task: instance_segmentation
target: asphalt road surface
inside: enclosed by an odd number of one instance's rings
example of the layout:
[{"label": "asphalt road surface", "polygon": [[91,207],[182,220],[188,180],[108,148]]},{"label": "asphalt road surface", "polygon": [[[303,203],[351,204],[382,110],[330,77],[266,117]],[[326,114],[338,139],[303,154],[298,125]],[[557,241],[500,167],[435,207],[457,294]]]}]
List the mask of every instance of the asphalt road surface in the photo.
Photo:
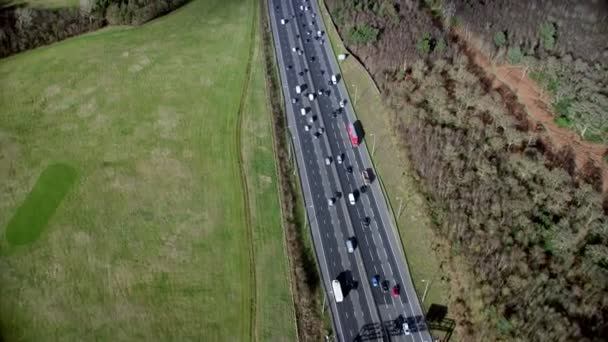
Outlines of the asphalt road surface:
[{"label": "asphalt road surface", "polygon": [[[353,147],[345,126],[356,121],[346,90],[339,76],[339,69],[316,1],[288,0],[268,0],[268,7],[291,136],[305,200],[306,210],[322,280],[327,296],[336,339],[342,341],[431,341],[418,298],[415,292],[396,230],[381,188],[376,180],[366,187],[360,171],[373,167],[364,141]],[[340,281],[344,297],[342,302],[336,303],[331,283],[334,278]],[[375,276],[390,284],[387,292],[381,286],[373,287],[371,279]],[[346,239],[354,241],[354,252],[348,253]],[[348,193],[353,193],[356,198],[355,205],[349,204]],[[331,84],[331,75],[337,75],[338,84]],[[404,333],[403,322],[409,325],[409,334]],[[304,88],[301,94],[296,94],[296,85]],[[396,296],[392,289],[395,285],[400,289]],[[330,198],[336,199],[332,206],[327,202]],[[308,93],[314,94],[314,99],[309,101]],[[343,162],[338,162],[338,155],[343,155]],[[369,227],[363,223],[369,219]],[[344,108],[339,105],[343,100]]]}]

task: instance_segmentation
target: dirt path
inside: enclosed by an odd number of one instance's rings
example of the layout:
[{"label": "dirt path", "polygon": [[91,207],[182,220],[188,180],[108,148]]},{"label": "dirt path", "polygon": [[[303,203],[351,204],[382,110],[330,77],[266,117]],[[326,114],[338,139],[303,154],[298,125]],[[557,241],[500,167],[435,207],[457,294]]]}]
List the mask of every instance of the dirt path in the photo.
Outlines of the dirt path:
[{"label": "dirt path", "polygon": [[576,162],[579,169],[591,158],[602,170],[603,180],[603,189],[604,193],[608,192],[608,166],[603,159],[608,147],[604,145],[584,141],[579,135],[568,129],[560,127],[554,122],[554,116],[550,109],[550,98],[542,92],[542,88],[527,76],[523,67],[505,64],[495,65],[466,39],[465,35],[458,34],[460,38],[467,42],[467,46],[476,63],[489,75],[493,76],[494,86],[497,87],[503,84],[510,88],[516,94],[519,101],[523,105],[533,124],[540,123],[546,128],[547,135],[557,148],[568,145],[572,147],[576,155]]},{"label": "dirt path", "polygon": [[257,297],[257,288],[255,256],[253,237],[253,227],[248,186],[245,168],[242,142],[243,126],[243,113],[249,93],[249,89],[252,78],[252,70],[251,66],[255,48],[255,36],[257,32],[258,24],[258,20],[257,1],[254,1],[254,10],[251,27],[249,53],[247,60],[246,73],[240,100],[237,116],[237,124],[235,137],[236,141],[237,154],[239,157],[238,164],[242,190],[243,190],[243,203],[247,228],[246,226],[250,267],[250,278],[253,285],[253,292],[251,296],[250,307],[250,341],[257,341],[257,319],[256,315],[257,311],[256,305]]}]

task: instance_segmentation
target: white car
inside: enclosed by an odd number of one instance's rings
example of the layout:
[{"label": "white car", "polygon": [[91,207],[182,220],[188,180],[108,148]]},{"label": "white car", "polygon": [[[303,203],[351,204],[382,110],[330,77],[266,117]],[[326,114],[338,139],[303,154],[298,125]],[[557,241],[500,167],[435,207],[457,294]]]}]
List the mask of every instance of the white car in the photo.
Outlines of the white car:
[{"label": "white car", "polygon": [[313,93],[309,93],[308,95],[308,99],[311,101],[313,101],[315,99],[315,95]]},{"label": "white car", "polygon": [[308,111],[307,108],[301,108],[301,112],[300,110],[302,116],[306,115]]},{"label": "white car", "polygon": [[341,100],[339,103],[340,107],[343,108],[345,107],[346,102],[345,100]]},{"label": "white car", "polygon": [[405,323],[405,321],[402,325],[402,329],[404,334],[406,335],[410,335],[410,331],[408,323]]},{"label": "white car", "polygon": [[356,203],[355,197],[353,193],[349,193],[348,196],[349,202],[351,205],[355,205]]},{"label": "white car", "polygon": [[330,165],[331,163],[331,159],[330,157],[326,157],[325,159],[325,163],[326,165]]},{"label": "white car", "polygon": [[310,132],[311,126],[309,125],[305,125],[304,128],[304,130],[308,132],[309,130]]},{"label": "white car", "polygon": [[333,198],[328,198],[328,206],[333,206],[335,203],[335,198],[331,197]]},{"label": "white car", "polygon": [[348,253],[354,253],[354,247],[353,243],[352,238],[350,238],[346,240],[346,245]]},{"label": "white car", "polygon": [[339,154],[336,159],[337,159],[338,164],[342,164],[343,160],[343,154]]}]

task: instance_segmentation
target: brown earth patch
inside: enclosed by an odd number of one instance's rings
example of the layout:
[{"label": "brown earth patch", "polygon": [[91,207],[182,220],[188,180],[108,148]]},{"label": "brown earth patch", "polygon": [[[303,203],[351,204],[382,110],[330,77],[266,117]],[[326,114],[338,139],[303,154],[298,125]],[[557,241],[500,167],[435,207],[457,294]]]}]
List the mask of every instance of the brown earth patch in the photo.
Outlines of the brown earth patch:
[{"label": "brown earth patch", "polygon": [[483,54],[479,49],[475,48],[473,40],[470,36],[456,30],[456,34],[466,45],[467,52],[474,62],[486,72],[492,80],[492,87],[496,89],[504,85],[516,94],[518,100],[524,107],[533,127],[544,127],[546,134],[557,150],[567,147],[571,147],[575,154],[576,166],[579,171],[584,169],[586,164],[591,161],[601,168],[603,182],[602,189],[603,193],[608,193],[608,166],[603,158],[608,154],[608,146],[589,142],[584,140],[576,133],[566,128],[560,127],[554,121],[555,116],[551,111],[551,99],[536,82],[528,77],[526,68],[521,66],[506,64],[496,64]]}]

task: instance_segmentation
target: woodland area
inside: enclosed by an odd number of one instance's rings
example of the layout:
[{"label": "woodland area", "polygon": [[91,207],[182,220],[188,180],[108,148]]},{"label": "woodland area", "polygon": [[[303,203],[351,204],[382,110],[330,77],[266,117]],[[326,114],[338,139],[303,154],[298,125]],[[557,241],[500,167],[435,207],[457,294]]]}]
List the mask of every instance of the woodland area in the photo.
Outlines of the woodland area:
[{"label": "woodland area", "polygon": [[0,0],[0,58],[23,51],[48,44],[90,31],[98,29],[108,24],[113,25],[139,25],[166,13],[186,3],[189,0],[81,0],[79,8],[48,8],[30,7],[25,4],[15,5],[8,5],[10,2]]},{"label": "woodland area", "polygon": [[[379,31],[376,41],[363,44],[346,40],[352,52],[364,62],[380,86],[386,101],[393,110],[394,133],[407,147],[414,169],[420,177],[437,231],[451,241],[451,253],[464,259],[471,274],[464,275],[469,284],[453,293],[448,315],[456,319],[460,336],[467,341],[602,341],[608,333],[608,200],[601,198],[602,181],[599,166],[590,163],[577,170],[574,152],[570,149],[556,150],[544,134],[531,124],[513,92],[505,87],[494,88],[490,79],[473,63],[456,36],[444,32],[445,14],[414,1],[368,1],[326,0],[343,37],[347,37],[353,26],[370,25]],[[385,20],[378,7],[392,5],[400,22]]]},{"label": "woodland area", "polygon": [[502,61],[525,65],[530,68],[530,76],[542,85],[551,95],[557,123],[571,128],[584,138],[594,142],[608,143],[608,50],[608,2],[589,0],[579,1],[557,0],[543,0],[541,1],[455,1],[451,4],[454,17],[463,29],[473,34],[478,41],[478,46],[484,53]]}]

